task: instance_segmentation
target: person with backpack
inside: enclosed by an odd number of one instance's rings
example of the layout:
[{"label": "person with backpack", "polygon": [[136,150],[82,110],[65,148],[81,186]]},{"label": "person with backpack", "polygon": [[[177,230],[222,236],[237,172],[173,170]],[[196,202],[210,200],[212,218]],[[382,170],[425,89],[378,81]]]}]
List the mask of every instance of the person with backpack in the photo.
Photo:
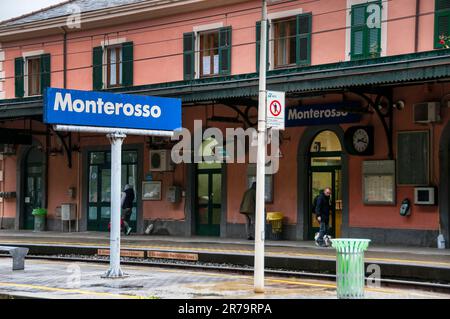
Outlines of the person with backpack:
[{"label": "person with backpack", "polygon": [[123,211],[122,212],[122,218],[123,224],[125,227],[125,234],[128,235],[131,233],[132,229],[129,225],[130,223],[132,212],[133,203],[135,196],[133,188],[133,186],[129,184],[128,184],[124,186],[124,191],[122,192],[121,203]]},{"label": "person with backpack", "polygon": [[324,236],[328,234],[329,217],[331,208],[330,199],[332,192],[331,188],[328,187],[321,191],[320,190],[320,194],[314,199],[314,211],[317,220],[320,224],[319,235],[317,239],[316,238],[316,242],[321,248],[326,246],[324,242]]}]

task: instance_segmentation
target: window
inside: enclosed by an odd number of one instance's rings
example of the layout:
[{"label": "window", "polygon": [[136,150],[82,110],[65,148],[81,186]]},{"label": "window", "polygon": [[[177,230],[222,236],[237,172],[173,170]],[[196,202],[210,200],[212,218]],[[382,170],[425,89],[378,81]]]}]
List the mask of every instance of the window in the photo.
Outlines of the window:
[{"label": "window", "polygon": [[40,57],[35,57],[33,58],[28,58],[26,64],[27,62],[27,76],[28,92],[28,96],[39,95],[41,92],[41,86],[40,79],[41,73],[40,69],[41,61]]},{"label": "window", "polygon": [[185,33],[183,37],[183,63],[184,69],[183,71],[185,80],[191,80],[196,78],[209,77],[223,75],[229,75],[231,72],[231,42],[232,31],[231,27],[222,27],[222,28],[206,31]]},{"label": "window", "polygon": [[[268,37],[269,38],[267,60],[268,58],[268,67],[272,69],[293,66],[299,66],[310,65],[311,61],[311,43],[312,21],[312,13],[308,13],[276,20],[274,20],[269,24]],[[259,70],[260,47],[261,24],[258,20],[256,27],[256,69]]]},{"label": "window", "polygon": [[350,55],[352,60],[372,58],[379,57],[381,52],[381,1],[375,1],[352,6],[351,13],[351,51]]},{"label": "window", "polygon": [[201,33],[199,34],[200,40],[200,76],[203,77],[218,75],[219,73],[219,31]]},{"label": "window", "polygon": [[274,68],[290,65],[296,64],[296,20],[292,18],[288,20],[279,20],[273,22],[274,34],[273,40],[274,42]]},{"label": "window", "polygon": [[50,86],[50,81],[51,71],[50,54],[46,54],[27,56],[24,53],[24,57],[16,58],[15,61],[15,96],[18,97],[42,95],[45,89]]},{"label": "window", "polygon": [[450,0],[436,0],[435,3],[435,43],[434,48],[446,48],[441,42],[442,37],[450,37]]},{"label": "window", "polygon": [[106,49],[106,55],[107,83],[107,88],[121,86],[122,84],[122,71],[123,67],[122,62],[122,51],[121,47],[111,47]]},{"label": "window", "polygon": [[133,86],[133,63],[134,57],[133,42],[125,42],[116,45],[103,47],[102,46],[93,48],[93,90],[101,90],[107,88],[111,88],[125,86]]}]

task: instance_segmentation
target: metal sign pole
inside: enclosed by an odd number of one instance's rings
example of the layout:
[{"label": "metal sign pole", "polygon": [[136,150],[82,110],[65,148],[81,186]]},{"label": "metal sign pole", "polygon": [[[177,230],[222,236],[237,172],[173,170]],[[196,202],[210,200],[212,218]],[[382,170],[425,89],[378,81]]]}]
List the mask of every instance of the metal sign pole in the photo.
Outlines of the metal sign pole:
[{"label": "metal sign pole", "polygon": [[120,264],[120,248],[121,226],[121,179],[122,145],[126,135],[122,133],[113,133],[106,136],[109,138],[111,145],[111,209],[110,246],[110,268],[103,277],[106,278],[120,278],[125,276],[121,269]]},{"label": "metal sign pole", "polygon": [[265,221],[264,214],[265,196],[265,167],[266,145],[266,66],[267,60],[266,56],[267,40],[267,5],[266,0],[263,0],[262,21],[261,20],[260,63],[259,92],[258,119],[258,146],[257,150],[256,195],[255,230],[255,249],[254,272],[254,291],[257,293],[264,293],[264,247],[265,235],[264,231]]}]

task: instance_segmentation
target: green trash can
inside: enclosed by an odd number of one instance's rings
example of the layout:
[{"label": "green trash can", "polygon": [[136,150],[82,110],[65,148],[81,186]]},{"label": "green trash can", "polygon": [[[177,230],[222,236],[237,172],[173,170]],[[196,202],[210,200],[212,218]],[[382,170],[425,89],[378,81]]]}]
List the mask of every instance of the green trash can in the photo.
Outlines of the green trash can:
[{"label": "green trash can", "polygon": [[337,297],[340,299],[351,299],[364,298],[365,275],[364,262],[364,251],[368,248],[370,241],[369,239],[348,239],[343,238],[339,239],[331,239],[332,245],[336,250],[337,254],[336,269],[336,275]]},{"label": "green trash can", "polygon": [[45,231],[45,225],[47,213],[47,210],[42,208],[35,208],[37,209],[33,209],[32,214],[34,217],[34,231],[36,232]]}]

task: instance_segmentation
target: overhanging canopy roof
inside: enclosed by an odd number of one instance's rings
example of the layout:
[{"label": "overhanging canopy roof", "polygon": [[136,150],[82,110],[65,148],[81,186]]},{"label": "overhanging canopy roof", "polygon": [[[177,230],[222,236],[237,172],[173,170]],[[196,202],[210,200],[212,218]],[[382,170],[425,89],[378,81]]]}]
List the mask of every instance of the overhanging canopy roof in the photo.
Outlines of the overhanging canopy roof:
[{"label": "overhanging canopy roof", "polygon": [[[327,92],[344,89],[352,89],[377,86],[405,85],[433,81],[450,81],[450,49],[363,60],[337,63],[306,67],[269,71],[267,75],[267,87],[271,90],[285,91],[288,95],[318,92]],[[191,103],[217,101],[224,99],[258,97],[258,73],[247,74],[188,81],[182,81],[107,90],[118,93],[138,94],[181,98],[184,103]],[[12,118],[22,116],[33,116],[42,114],[42,98],[24,98],[22,99],[6,100],[0,101],[0,118]]]}]

